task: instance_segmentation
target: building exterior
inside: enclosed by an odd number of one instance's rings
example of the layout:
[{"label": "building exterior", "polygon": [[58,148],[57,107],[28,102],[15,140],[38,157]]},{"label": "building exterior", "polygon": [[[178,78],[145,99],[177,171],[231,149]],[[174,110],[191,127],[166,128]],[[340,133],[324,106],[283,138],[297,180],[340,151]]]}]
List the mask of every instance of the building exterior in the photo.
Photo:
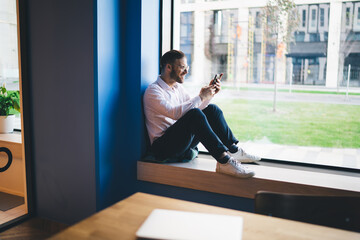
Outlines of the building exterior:
[{"label": "building exterior", "polygon": [[224,80],[229,84],[235,86],[246,83],[254,83],[273,84],[275,76],[279,84],[315,85],[335,88],[347,85],[349,79],[349,87],[360,87],[360,1],[340,1],[336,0],[324,1],[320,0],[308,1],[296,1],[299,18],[299,26],[293,33],[293,41],[285,46],[284,52],[275,65],[276,51],[276,46],[272,46],[266,39],[264,32],[264,27],[267,23],[261,18],[263,8],[267,1],[263,0],[249,2],[243,1],[186,1],[174,2],[174,25],[173,46],[184,51],[187,56],[191,70],[189,80],[195,83],[205,82],[215,74],[221,72],[225,73]]}]

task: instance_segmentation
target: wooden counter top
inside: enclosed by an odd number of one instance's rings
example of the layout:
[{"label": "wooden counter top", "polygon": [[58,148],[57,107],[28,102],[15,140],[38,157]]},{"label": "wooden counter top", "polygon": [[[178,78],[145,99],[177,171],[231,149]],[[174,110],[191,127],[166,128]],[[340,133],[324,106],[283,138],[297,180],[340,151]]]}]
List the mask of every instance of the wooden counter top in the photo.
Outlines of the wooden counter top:
[{"label": "wooden counter top", "polygon": [[54,236],[50,239],[136,239],[135,233],[139,228],[154,208],[188,211],[207,213],[233,215],[242,216],[244,220],[243,235],[244,240],[252,239],[256,240],[269,239],[285,240],[292,239],[292,240],[305,239],[309,240],[316,239],[339,239],[356,240],[360,239],[360,233],[347,231],[326,227],[260,215],[201,204],[142,193],[136,193],[128,198],[74,225]]}]

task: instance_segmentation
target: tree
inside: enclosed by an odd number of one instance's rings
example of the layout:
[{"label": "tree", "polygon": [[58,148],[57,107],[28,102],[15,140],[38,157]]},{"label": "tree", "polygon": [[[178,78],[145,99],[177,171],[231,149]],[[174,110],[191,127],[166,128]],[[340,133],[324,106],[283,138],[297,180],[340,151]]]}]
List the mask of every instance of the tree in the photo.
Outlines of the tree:
[{"label": "tree", "polygon": [[293,0],[269,0],[262,13],[263,22],[266,22],[265,26],[266,42],[274,47],[276,55],[274,59],[274,90],[273,111],[276,112],[277,74],[276,75],[277,68],[277,63],[278,59],[282,57],[286,50],[289,45],[289,43],[293,41],[293,32],[299,27],[300,20],[297,8]]}]

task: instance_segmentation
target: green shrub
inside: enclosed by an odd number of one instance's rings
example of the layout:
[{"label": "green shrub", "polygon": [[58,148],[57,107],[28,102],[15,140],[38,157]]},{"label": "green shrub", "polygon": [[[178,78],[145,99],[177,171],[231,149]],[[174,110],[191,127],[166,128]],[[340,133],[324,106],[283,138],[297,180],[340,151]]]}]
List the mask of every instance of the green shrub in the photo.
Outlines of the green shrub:
[{"label": "green shrub", "polygon": [[19,112],[20,112],[20,104],[19,91],[7,91],[6,86],[4,83],[0,88],[0,116],[8,116],[10,112],[10,110],[14,109]]}]

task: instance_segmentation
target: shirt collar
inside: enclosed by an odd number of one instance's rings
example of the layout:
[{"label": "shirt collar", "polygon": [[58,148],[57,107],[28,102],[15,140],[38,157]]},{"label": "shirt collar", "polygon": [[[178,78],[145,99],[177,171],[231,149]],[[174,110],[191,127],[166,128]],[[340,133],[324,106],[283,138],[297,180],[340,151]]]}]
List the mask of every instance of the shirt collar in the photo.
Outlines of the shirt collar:
[{"label": "shirt collar", "polygon": [[[159,74],[157,81],[156,81],[160,86],[161,88],[171,90],[173,89],[165,82],[164,82],[163,78],[162,80]],[[174,85],[174,88],[178,88],[178,84],[177,81]]]}]

